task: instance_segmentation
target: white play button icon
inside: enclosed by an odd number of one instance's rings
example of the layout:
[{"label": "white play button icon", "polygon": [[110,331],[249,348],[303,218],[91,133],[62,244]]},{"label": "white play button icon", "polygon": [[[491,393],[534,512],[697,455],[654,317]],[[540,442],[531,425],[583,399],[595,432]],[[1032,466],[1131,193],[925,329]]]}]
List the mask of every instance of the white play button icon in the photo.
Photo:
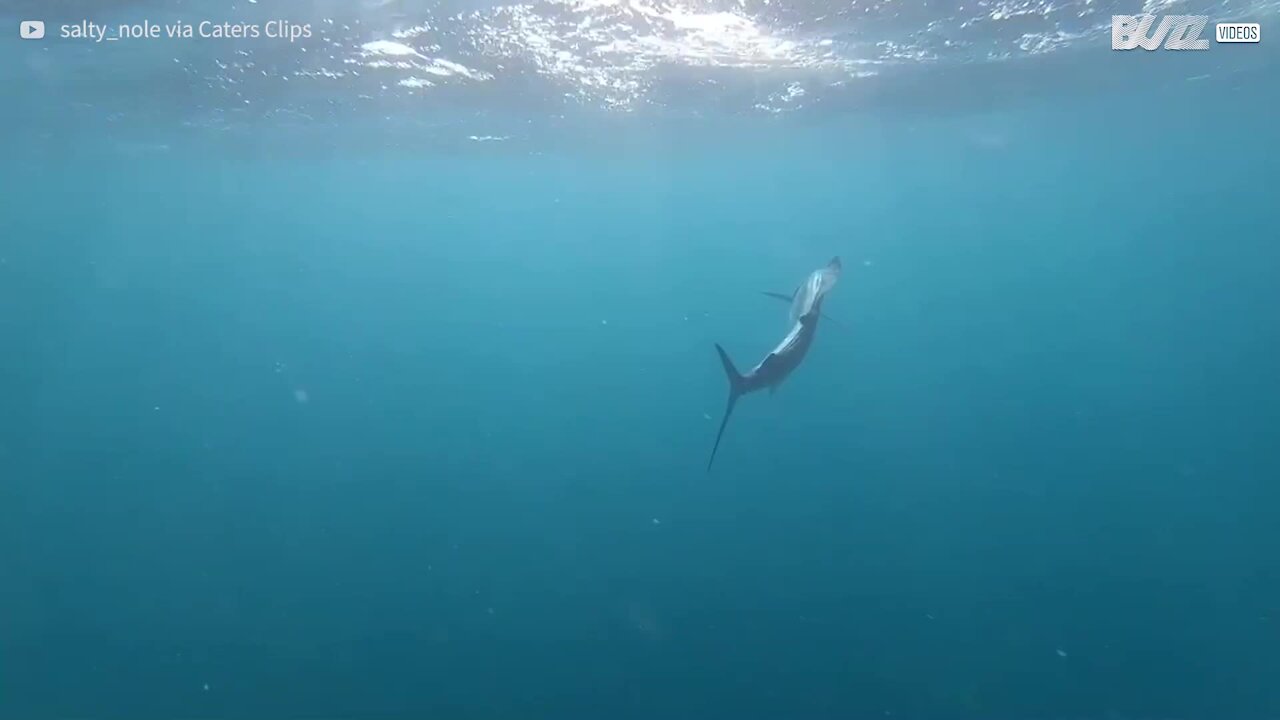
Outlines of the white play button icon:
[{"label": "white play button icon", "polygon": [[20,24],[20,35],[22,39],[31,39],[36,40],[45,38],[45,25],[43,21],[32,20],[28,21],[22,21]]}]

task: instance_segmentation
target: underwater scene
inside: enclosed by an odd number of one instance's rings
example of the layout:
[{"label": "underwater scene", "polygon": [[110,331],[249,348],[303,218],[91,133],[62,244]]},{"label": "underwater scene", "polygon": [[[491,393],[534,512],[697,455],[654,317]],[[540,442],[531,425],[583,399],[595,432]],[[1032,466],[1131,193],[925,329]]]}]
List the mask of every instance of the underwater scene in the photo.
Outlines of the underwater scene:
[{"label": "underwater scene", "polygon": [[480,718],[1280,720],[1280,65],[1272,0],[7,0],[0,4],[0,334],[0,718],[16,720]]}]

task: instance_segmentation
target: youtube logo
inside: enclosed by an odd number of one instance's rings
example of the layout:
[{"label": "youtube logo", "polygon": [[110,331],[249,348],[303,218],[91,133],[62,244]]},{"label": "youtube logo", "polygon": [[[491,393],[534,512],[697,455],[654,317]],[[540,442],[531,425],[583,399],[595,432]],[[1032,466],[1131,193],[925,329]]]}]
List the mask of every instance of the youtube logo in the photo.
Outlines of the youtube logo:
[{"label": "youtube logo", "polygon": [[39,40],[45,38],[45,22],[36,20],[28,20],[20,22],[20,37],[23,39]]}]

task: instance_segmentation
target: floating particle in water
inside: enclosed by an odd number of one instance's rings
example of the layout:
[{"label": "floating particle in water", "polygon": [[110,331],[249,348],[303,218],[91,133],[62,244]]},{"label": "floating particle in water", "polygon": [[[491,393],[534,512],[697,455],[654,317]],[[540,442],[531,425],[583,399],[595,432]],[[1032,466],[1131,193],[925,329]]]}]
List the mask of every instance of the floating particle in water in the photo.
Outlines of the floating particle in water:
[{"label": "floating particle in water", "polygon": [[862,264],[866,267],[870,267],[873,265],[873,261],[869,259],[865,259]]},{"label": "floating particle in water", "polygon": [[608,325],[608,321],[604,319],[601,320],[601,325]]},{"label": "floating particle in water", "polygon": [[704,419],[708,421],[712,421],[713,419],[711,415],[707,413],[704,412],[703,415]]},{"label": "floating particle in water", "polygon": [[495,610],[491,607],[487,607],[489,608],[486,608],[486,613],[489,615],[493,615]]},{"label": "floating particle in water", "polygon": [[208,692],[210,689],[210,684],[206,682],[202,686],[203,691]]},{"label": "floating particle in water", "polygon": [[295,389],[293,394],[296,401],[300,404],[306,404],[309,400],[309,395],[306,390],[300,389]]},{"label": "floating particle in water", "polygon": [[160,406],[154,406],[153,409],[153,411],[158,411],[160,410]]},{"label": "floating particle in water", "polygon": [[926,614],[925,616],[928,620],[932,621],[936,619],[935,618],[932,614]]},{"label": "floating particle in water", "polygon": [[1064,658],[1068,657],[1068,656],[1067,652],[1066,652],[1060,648],[1059,647],[1056,651],[1056,652],[1058,656]]},{"label": "floating particle in water", "polygon": [[651,523],[656,526],[657,525],[661,525],[661,521],[660,519],[655,517],[656,518],[652,518]]}]

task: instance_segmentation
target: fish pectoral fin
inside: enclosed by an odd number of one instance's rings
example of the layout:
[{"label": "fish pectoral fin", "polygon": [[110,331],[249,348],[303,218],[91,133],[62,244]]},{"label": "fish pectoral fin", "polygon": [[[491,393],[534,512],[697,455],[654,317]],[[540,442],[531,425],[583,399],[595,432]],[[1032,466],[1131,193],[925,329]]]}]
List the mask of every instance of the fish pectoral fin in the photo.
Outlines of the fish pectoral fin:
[{"label": "fish pectoral fin", "polygon": [[791,303],[793,299],[793,294],[791,295],[781,293],[766,291],[762,291],[763,295],[780,300],[787,303]]},{"label": "fish pectoral fin", "polygon": [[839,327],[843,329],[847,329],[847,325],[844,323],[833,318],[829,315],[825,313],[821,313],[822,318],[829,322],[834,324]]},{"label": "fish pectoral fin", "polygon": [[[794,299],[794,293],[791,295],[781,293],[766,291],[761,291],[763,295],[788,303],[792,303]],[[824,312],[821,314],[824,319],[840,327],[846,327],[843,323],[837,320],[828,314]]]}]

